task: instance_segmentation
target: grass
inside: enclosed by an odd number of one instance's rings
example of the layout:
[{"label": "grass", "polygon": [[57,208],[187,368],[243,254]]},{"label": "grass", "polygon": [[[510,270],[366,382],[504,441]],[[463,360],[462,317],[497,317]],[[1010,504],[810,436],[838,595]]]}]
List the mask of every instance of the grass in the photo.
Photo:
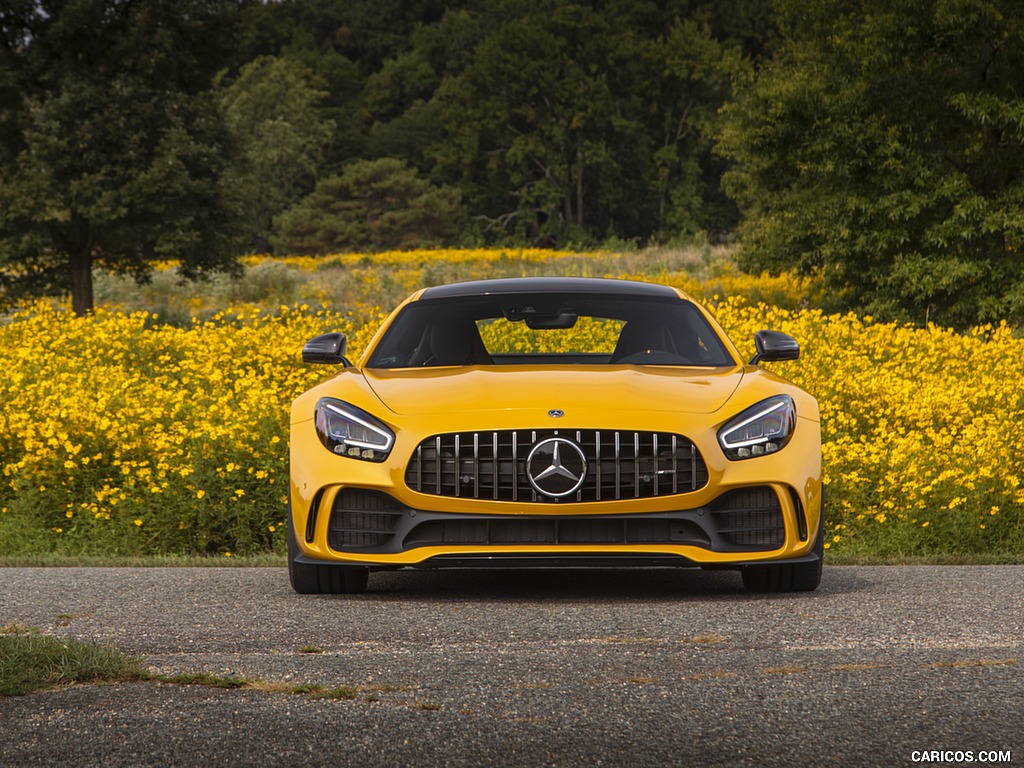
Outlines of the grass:
[{"label": "grass", "polygon": [[268,693],[280,693],[292,695],[302,695],[314,699],[353,700],[357,698],[362,689],[358,687],[348,686],[328,687],[320,684],[298,683],[287,683],[216,675],[204,672],[198,673],[184,673],[176,675],[151,675],[149,679],[160,683],[189,686],[198,686],[221,689],[240,689],[253,690]]},{"label": "grass", "polygon": [[148,679],[149,675],[140,659],[125,655],[111,648],[41,634],[33,628],[20,625],[10,625],[0,630],[0,697],[21,695],[63,684],[78,683],[119,682]]},{"label": "grass", "polygon": [[163,683],[190,686],[194,685],[212,688],[229,689],[236,689],[245,687],[250,684],[247,679],[224,676],[219,676],[204,672],[198,673],[185,673],[171,676],[159,675],[152,676],[148,678]]},{"label": "grass", "polygon": [[306,302],[315,306],[325,302],[334,308],[355,306],[366,302],[369,290],[376,304],[393,307],[410,293],[410,280],[418,287],[490,277],[514,277],[551,274],[585,276],[645,272],[652,273],[684,271],[702,278],[709,277],[722,264],[731,264],[734,248],[700,244],[675,248],[656,248],[627,252],[566,253],[554,251],[549,261],[539,261],[516,249],[509,249],[500,259],[483,262],[445,260],[441,252],[423,251],[423,258],[398,265],[379,265],[388,258],[367,254],[353,262],[349,255],[317,257],[300,265],[283,261],[263,260],[248,264],[240,277],[218,274],[196,283],[183,284],[174,269],[156,270],[147,284],[137,285],[133,279],[97,270],[94,274],[95,304],[130,311],[144,310],[156,314],[163,323],[187,326],[195,319],[204,321],[231,305],[250,304],[272,311],[281,306]]},{"label": "grass", "polygon": [[894,554],[881,556],[869,554],[837,552],[825,554],[825,566],[949,566],[972,565],[1024,565],[1024,552],[978,553],[963,552],[957,553],[938,553],[926,555],[912,555]]},{"label": "grass", "polygon": [[97,555],[69,555],[54,553],[0,555],[0,568],[7,567],[207,567],[285,567],[287,564],[286,555],[270,553],[241,556],[199,556],[177,555],[132,556],[116,555],[109,556]]},{"label": "grass", "polygon": [[160,675],[147,670],[142,659],[124,654],[113,648],[42,634],[38,628],[20,624],[0,625],[0,697],[19,696],[63,685],[114,683],[136,681],[224,689],[243,689],[305,696],[316,699],[355,700],[361,693],[370,692],[368,700],[377,701],[376,692],[398,690],[397,687],[379,684],[365,687],[345,686],[330,687],[318,684],[273,682],[217,675],[207,672]]}]

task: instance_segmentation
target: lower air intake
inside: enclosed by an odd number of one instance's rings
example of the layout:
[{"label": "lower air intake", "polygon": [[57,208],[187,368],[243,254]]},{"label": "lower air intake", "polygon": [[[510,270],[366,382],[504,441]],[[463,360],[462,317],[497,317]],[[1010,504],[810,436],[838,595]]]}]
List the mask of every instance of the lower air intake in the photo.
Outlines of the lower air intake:
[{"label": "lower air intake", "polygon": [[390,539],[405,509],[388,495],[379,492],[356,489],[343,489],[337,496],[331,511],[328,533],[328,545],[335,550],[343,550],[380,547]]},{"label": "lower air intake", "polygon": [[716,499],[711,509],[717,532],[725,541],[738,549],[761,550],[773,549],[783,545],[785,538],[785,525],[781,506],[775,491],[767,487],[734,490]]}]

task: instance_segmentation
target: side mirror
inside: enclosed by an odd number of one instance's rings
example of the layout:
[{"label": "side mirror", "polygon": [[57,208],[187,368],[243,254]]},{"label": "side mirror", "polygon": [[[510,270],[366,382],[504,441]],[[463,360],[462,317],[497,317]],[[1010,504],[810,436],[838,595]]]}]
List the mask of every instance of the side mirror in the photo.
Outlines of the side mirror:
[{"label": "side mirror", "polygon": [[346,350],[347,340],[343,333],[335,332],[319,335],[306,342],[302,351],[302,358],[305,363],[328,364],[344,364],[349,367],[351,364],[344,356]]},{"label": "side mirror", "polygon": [[751,365],[756,365],[763,361],[776,361],[795,360],[799,358],[800,350],[799,343],[790,335],[780,332],[768,330],[760,330],[755,335],[755,341],[756,353],[749,363]]}]

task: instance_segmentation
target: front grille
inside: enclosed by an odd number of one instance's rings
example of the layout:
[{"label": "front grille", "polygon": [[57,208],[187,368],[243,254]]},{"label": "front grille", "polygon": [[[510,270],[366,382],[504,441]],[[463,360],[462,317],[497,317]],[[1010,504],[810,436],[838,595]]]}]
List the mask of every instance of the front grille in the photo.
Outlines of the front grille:
[{"label": "front grille", "polygon": [[785,539],[785,525],[782,510],[776,493],[768,486],[731,491],[716,499],[711,509],[718,534],[729,544],[738,549],[760,550],[777,548],[783,544]]},{"label": "front grille", "polygon": [[380,492],[345,488],[338,494],[332,508],[328,531],[328,544],[334,550],[343,550],[380,547],[390,540],[405,511],[392,497]]},{"label": "front grille", "polygon": [[[449,433],[430,437],[418,446],[407,467],[405,481],[412,490],[433,495],[522,502],[593,501],[644,498],[695,491],[707,484],[708,474],[703,458],[690,439],[670,433],[599,430],[505,430],[497,431]],[[551,498],[537,492],[526,477],[526,461],[534,445],[556,435],[574,441],[582,450],[588,466],[583,485],[569,497]]]}]

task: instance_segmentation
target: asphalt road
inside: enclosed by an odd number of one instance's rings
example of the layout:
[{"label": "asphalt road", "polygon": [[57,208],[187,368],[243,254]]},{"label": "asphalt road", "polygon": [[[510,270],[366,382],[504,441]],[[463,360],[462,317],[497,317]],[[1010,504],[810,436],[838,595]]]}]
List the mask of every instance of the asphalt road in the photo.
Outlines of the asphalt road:
[{"label": "asphalt road", "polygon": [[284,569],[0,569],[0,625],[19,621],[63,637],[106,643],[139,656],[160,673],[204,672],[279,682],[351,686],[359,691],[352,700],[322,700],[292,693],[144,683],[72,687],[0,700],[0,765],[5,766],[596,766],[877,766],[983,764],[1024,765],[1024,567],[829,567],[816,594],[747,596],[734,573],[675,571],[591,572],[406,572],[373,574],[369,593],[353,597],[301,597],[291,592]]}]

